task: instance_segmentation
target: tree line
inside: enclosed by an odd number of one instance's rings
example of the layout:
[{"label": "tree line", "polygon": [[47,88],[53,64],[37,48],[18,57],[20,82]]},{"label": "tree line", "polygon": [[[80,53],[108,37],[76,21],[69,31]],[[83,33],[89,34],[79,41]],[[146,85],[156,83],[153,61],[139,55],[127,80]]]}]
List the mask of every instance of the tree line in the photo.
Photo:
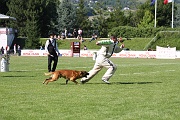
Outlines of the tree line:
[{"label": "tree line", "polygon": [[[93,9],[89,7],[84,3],[88,1],[83,0],[79,0],[79,2],[75,4],[68,0],[28,0],[24,1],[20,0],[0,0],[0,13],[8,15],[16,18],[16,21],[11,21],[7,23],[8,26],[17,29],[18,32],[17,37],[26,37],[26,48],[39,48],[39,38],[44,37],[48,37],[49,31],[55,31],[60,34],[65,28],[69,31],[72,31],[75,27],[76,29],[81,28],[84,32],[84,36],[88,37],[94,31],[98,31],[98,35],[101,37],[108,37],[108,33],[110,32],[112,28],[120,26],[126,26],[140,28],[154,27],[154,5],[150,5],[151,0],[146,0],[146,2],[142,4],[138,4],[137,9],[135,10],[123,10],[123,7],[121,3],[126,1],[116,0],[116,4],[113,4],[113,10],[110,12],[108,11],[106,2],[98,2],[93,5]],[[158,0],[157,13],[157,27],[170,27],[171,21],[171,14],[172,10],[171,7],[171,3],[164,5],[162,0]],[[88,13],[90,12],[93,14],[92,19],[89,19]],[[174,12],[177,17],[177,7],[175,4]],[[179,20],[179,17],[174,20]]]}]

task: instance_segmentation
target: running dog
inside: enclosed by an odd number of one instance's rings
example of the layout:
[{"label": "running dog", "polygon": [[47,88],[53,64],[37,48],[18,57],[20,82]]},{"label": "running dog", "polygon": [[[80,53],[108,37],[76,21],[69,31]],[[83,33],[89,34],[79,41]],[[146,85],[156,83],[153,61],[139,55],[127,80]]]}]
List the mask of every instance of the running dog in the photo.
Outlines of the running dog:
[{"label": "running dog", "polygon": [[67,84],[69,80],[75,83],[75,84],[79,84],[78,83],[76,80],[83,77],[88,77],[86,76],[90,74],[89,73],[85,71],[70,70],[58,70],[54,72],[45,73],[46,76],[51,75],[51,77],[47,79],[43,82],[43,84],[46,83],[46,85],[50,82],[52,82],[57,80],[59,80],[57,79],[62,77],[66,79],[66,84]]}]

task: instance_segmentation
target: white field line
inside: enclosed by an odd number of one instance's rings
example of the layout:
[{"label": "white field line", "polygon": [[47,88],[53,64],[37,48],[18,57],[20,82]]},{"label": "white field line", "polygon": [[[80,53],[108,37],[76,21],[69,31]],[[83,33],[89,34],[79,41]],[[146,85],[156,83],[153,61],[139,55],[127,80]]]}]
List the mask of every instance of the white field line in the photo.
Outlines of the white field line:
[{"label": "white field line", "polygon": [[122,74],[118,74],[123,76],[136,75],[141,75],[154,74],[162,73],[169,72],[174,72],[176,70],[167,70],[163,71],[159,71],[147,72],[142,72],[132,73]]},{"label": "white field line", "polygon": [[180,64],[178,63],[160,63],[156,64],[152,63],[142,63],[138,64],[119,64],[116,66],[125,67],[129,66],[127,67],[132,66],[130,67],[137,66],[156,66],[167,65],[171,65]]}]

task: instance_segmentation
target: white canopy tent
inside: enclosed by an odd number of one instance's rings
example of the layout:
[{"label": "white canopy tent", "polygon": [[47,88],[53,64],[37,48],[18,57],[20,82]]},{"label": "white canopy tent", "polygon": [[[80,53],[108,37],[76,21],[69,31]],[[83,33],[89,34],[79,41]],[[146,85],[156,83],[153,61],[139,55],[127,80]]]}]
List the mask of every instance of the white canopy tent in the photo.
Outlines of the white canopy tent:
[{"label": "white canopy tent", "polygon": [[[12,28],[8,28],[7,26],[3,26],[1,27],[0,25],[0,48],[3,46],[5,49],[8,45],[10,47],[11,46],[15,36],[15,30]],[[0,15],[0,20],[7,21],[12,20],[16,20],[16,18],[1,14]]]},{"label": "white canopy tent", "polygon": [[0,14],[0,19],[9,19],[16,20],[16,18],[12,17],[6,15]]}]

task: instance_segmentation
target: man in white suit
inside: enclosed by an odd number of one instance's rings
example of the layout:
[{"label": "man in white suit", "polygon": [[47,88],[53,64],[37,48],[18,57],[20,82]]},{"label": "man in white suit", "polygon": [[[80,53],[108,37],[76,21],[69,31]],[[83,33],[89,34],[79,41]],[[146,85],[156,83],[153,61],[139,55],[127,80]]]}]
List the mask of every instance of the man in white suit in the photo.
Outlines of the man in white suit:
[{"label": "man in white suit", "polygon": [[103,67],[107,68],[107,70],[105,74],[103,75],[102,80],[104,82],[108,84],[110,84],[109,80],[115,72],[117,68],[117,66],[111,61],[109,59],[112,55],[113,53],[117,53],[121,51],[122,50],[118,45],[119,41],[118,41],[116,36],[111,36],[110,40],[104,40],[96,42],[97,45],[102,46],[100,50],[98,51],[96,61],[92,70],[89,71],[89,75],[87,77],[83,77],[81,80],[82,85],[83,84],[87,82],[95,76]]}]

